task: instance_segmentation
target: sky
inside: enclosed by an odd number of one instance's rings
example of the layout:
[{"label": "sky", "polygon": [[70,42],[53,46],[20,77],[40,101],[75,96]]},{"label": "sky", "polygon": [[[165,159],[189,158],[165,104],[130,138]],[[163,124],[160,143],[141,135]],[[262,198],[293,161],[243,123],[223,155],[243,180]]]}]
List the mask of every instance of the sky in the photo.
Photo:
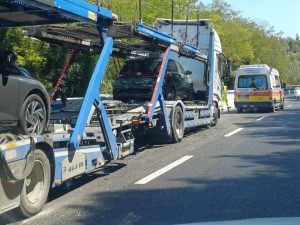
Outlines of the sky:
[{"label": "sky", "polygon": [[[278,32],[283,31],[283,37],[290,37],[295,38],[297,32],[300,36],[300,0],[223,0],[230,4],[234,10],[241,11],[243,16],[252,20],[259,23],[267,22],[271,26],[273,26],[275,31]],[[203,4],[211,3],[211,0],[200,0]]]}]

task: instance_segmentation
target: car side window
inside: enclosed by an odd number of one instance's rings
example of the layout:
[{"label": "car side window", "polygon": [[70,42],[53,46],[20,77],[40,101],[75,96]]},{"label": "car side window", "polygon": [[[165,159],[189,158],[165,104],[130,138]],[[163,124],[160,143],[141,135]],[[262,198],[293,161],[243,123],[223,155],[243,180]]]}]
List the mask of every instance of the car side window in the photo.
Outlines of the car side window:
[{"label": "car side window", "polygon": [[177,72],[177,68],[175,62],[173,60],[169,60],[168,63],[167,68],[167,72]]},{"label": "car side window", "polygon": [[185,74],[185,71],[181,64],[180,65],[177,61],[176,63],[177,67],[179,73],[184,74]]},{"label": "car side window", "polygon": [[11,64],[3,63],[1,66],[0,73],[3,74],[7,75],[9,74],[16,75],[20,75],[21,73],[16,66],[15,66]]}]

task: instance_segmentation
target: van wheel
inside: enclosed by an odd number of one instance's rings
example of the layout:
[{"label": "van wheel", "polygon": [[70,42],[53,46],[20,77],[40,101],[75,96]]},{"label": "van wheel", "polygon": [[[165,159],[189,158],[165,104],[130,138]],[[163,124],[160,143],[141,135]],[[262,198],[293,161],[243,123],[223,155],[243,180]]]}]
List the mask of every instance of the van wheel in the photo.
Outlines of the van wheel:
[{"label": "van wheel", "polygon": [[50,163],[48,158],[44,152],[40,149],[36,149],[34,155],[35,159],[33,168],[30,174],[25,178],[24,182],[24,186],[20,196],[20,206],[19,210],[22,216],[26,217],[30,217],[40,212],[45,204],[47,199],[50,187],[51,174]]},{"label": "van wheel", "polygon": [[276,111],[276,106],[275,102],[273,102],[271,108],[270,107],[270,112],[273,113]]},{"label": "van wheel", "polygon": [[180,106],[176,106],[175,108],[174,119],[172,128],[173,138],[173,142],[176,143],[181,142],[182,139],[184,135],[184,121],[183,112]]},{"label": "van wheel", "polygon": [[284,100],[283,98],[280,108],[282,110],[284,110]]}]

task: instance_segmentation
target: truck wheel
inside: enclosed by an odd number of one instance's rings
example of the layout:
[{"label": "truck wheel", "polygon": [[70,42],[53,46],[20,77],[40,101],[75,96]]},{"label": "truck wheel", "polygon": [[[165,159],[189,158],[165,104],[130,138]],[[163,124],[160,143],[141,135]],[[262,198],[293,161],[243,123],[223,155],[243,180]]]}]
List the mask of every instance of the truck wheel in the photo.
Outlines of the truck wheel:
[{"label": "truck wheel", "polygon": [[34,166],[31,172],[24,182],[24,186],[20,198],[20,214],[26,217],[30,217],[36,214],[41,211],[46,202],[48,195],[50,187],[51,172],[49,159],[43,151],[39,149],[36,149],[34,154],[35,158]]},{"label": "truck wheel", "polygon": [[214,111],[213,115],[212,126],[216,126],[218,122],[219,116],[219,111],[217,107],[215,105],[214,107]]},{"label": "truck wheel", "polygon": [[33,95],[28,96],[21,106],[19,120],[19,129],[22,133],[26,135],[31,134],[43,134],[46,126],[47,120],[47,113],[45,105],[41,97],[35,94],[31,94]]},{"label": "truck wheel", "polygon": [[176,143],[181,142],[182,139],[184,135],[184,119],[183,112],[180,106],[176,106],[175,108],[174,119],[172,128],[173,138],[173,142]]}]

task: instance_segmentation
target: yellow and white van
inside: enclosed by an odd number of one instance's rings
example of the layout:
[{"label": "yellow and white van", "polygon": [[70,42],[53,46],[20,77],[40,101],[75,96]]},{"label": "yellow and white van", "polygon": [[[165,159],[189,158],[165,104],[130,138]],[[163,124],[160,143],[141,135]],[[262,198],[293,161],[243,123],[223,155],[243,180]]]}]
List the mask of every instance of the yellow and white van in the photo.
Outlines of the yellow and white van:
[{"label": "yellow and white van", "polygon": [[243,111],[243,109],[255,108],[262,109],[266,109],[274,112],[276,108],[284,109],[284,94],[281,86],[278,69],[271,68],[267,65],[263,64],[259,64],[257,65],[244,65],[240,66],[236,72],[235,79],[235,97],[234,101],[236,109],[239,113]]}]

